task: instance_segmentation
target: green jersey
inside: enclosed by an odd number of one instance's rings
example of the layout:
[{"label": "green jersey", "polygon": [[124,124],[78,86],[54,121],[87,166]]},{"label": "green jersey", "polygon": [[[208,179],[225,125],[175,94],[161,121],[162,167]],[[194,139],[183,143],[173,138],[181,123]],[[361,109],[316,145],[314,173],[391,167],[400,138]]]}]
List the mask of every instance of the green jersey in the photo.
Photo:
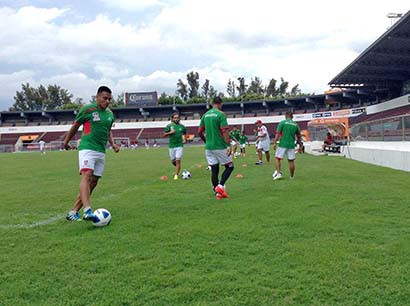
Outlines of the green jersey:
[{"label": "green jersey", "polygon": [[241,145],[246,144],[246,143],[248,140],[248,138],[244,135],[240,135],[239,138],[239,142]]},{"label": "green jersey", "polygon": [[176,124],[175,122],[172,122],[166,126],[164,131],[167,133],[171,131],[171,130],[175,130],[175,133],[169,135],[169,148],[183,147],[183,135],[186,134],[186,129],[184,125],[180,124]]},{"label": "green jersey", "polygon": [[205,146],[207,150],[221,150],[225,149],[229,146],[225,141],[222,135],[221,129],[228,126],[227,121],[225,114],[216,108],[212,108],[203,115],[200,122],[200,128],[205,128],[206,136],[206,146]]},{"label": "green jersey", "polygon": [[98,107],[96,103],[92,103],[85,106],[80,110],[76,117],[75,121],[81,125],[83,125],[83,131],[79,148],[79,150],[91,150],[99,152],[105,153],[106,146],[111,128],[114,121],[114,116],[111,110],[107,107],[104,111]]},{"label": "green jersey", "polygon": [[276,132],[281,134],[282,135],[279,142],[279,147],[291,149],[295,149],[295,135],[299,134],[300,133],[300,129],[297,123],[292,120],[288,119],[281,121],[278,126]]},{"label": "green jersey", "polygon": [[239,141],[240,134],[239,130],[232,130],[229,135],[230,135],[230,138],[234,140]]}]

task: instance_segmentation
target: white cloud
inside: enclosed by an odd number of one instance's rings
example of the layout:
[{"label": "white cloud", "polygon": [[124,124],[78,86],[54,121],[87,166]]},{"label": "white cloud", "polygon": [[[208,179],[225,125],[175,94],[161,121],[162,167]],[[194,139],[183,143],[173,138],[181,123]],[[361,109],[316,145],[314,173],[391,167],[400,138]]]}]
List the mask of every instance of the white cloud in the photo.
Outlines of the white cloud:
[{"label": "white cloud", "polygon": [[[225,90],[227,80],[243,76],[250,82],[251,77],[260,76],[265,84],[273,77],[278,79],[282,76],[293,84],[299,83],[302,90],[319,93],[327,88],[327,83],[357,56],[359,52],[383,33],[390,24],[385,15],[390,12],[405,12],[409,9],[407,1],[401,0],[378,2],[347,0],[335,10],[326,0],[284,2],[263,0],[245,1],[227,1],[220,0],[194,1],[184,0],[168,2],[156,0],[130,1],[101,0],[105,5],[122,9],[129,14],[136,10],[142,13],[148,8],[158,8],[160,12],[147,23],[124,23],[120,14],[114,18],[104,14],[83,22],[73,21],[69,17],[74,11],[58,8],[37,8],[32,6],[15,9],[0,7],[0,28],[8,30],[0,32],[0,77],[2,84],[0,91],[0,102],[7,104],[25,79],[34,84],[45,82],[57,83],[87,100],[99,85],[103,83],[114,88],[114,92],[153,90],[175,93],[177,78],[185,79],[187,72],[192,70],[200,72],[201,84],[207,77],[218,90]],[[13,66],[15,73],[9,73]],[[370,3],[372,10],[367,10]]]},{"label": "white cloud", "polygon": [[99,0],[103,3],[109,7],[116,8],[129,11],[141,11],[148,8],[153,7],[163,6],[164,5],[162,1],[154,0]]}]

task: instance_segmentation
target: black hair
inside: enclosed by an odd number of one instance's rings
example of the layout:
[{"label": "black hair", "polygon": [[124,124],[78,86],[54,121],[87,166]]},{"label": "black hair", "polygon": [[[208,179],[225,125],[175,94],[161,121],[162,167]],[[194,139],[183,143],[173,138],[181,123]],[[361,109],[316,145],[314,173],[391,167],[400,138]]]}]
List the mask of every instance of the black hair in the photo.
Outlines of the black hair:
[{"label": "black hair", "polygon": [[99,94],[103,92],[108,92],[106,93],[112,94],[112,92],[110,88],[106,86],[100,86],[97,91],[97,94]]},{"label": "black hair", "polygon": [[212,101],[213,104],[218,104],[223,103],[223,102],[220,96],[215,96]]},{"label": "black hair", "polygon": [[173,113],[172,113],[171,118],[172,120],[175,115],[180,115],[179,112],[175,112]]}]

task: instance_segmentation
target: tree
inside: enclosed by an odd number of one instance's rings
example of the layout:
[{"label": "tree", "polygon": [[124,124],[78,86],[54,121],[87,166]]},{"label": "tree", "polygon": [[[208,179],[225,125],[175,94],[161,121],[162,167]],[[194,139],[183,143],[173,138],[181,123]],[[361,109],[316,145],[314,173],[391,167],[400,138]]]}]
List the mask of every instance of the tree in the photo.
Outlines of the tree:
[{"label": "tree", "polygon": [[211,84],[209,91],[209,98],[213,98],[217,96],[218,94],[217,90],[215,90],[215,89]]},{"label": "tree", "polygon": [[206,99],[204,100],[207,100],[209,96],[210,83],[208,79],[206,79],[202,87],[201,86],[202,92],[202,97]]},{"label": "tree", "polygon": [[297,84],[293,87],[292,88],[290,93],[292,96],[296,96],[301,94],[301,90],[299,88],[299,84]]},{"label": "tree", "polygon": [[238,91],[238,93],[239,97],[240,97],[245,94],[247,89],[247,85],[245,83],[245,79],[244,77],[240,77],[236,80],[238,80],[239,84],[236,88]]},{"label": "tree", "polygon": [[25,83],[27,84],[22,84],[22,91],[17,91],[14,97],[15,102],[11,108],[18,111],[43,110],[57,109],[61,109],[65,106],[63,105],[72,103],[73,96],[68,90],[64,89],[57,85],[48,85],[47,88],[43,85],[41,85],[37,88],[31,87],[29,83]]},{"label": "tree", "polygon": [[188,93],[187,86],[180,78],[177,83],[177,91],[176,91],[179,96],[184,100],[188,99],[187,98]]},{"label": "tree", "polygon": [[187,74],[187,80],[189,87],[189,98],[199,97],[198,96],[199,82],[199,76],[198,72],[194,72],[192,71]]},{"label": "tree", "polygon": [[281,84],[279,86],[278,91],[278,95],[282,96],[282,97],[286,95],[289,84],[289,82],[285,81],[284,80],[281,76]]},{"label": "tree", "polygon": [[233,98],[236,97],[236,91],[235,82],[230,79],[229,80],[227,84],[227,90],[226,90],[229,96]]},{"label": "tree", "polygon": [[255,94],[260,95],[262,95],[264,92],[264,90],[261,79],[260,78],[255,76],[255,78],[251,80],[251,82],[248,88],[247,93]]},{"label": "tree", "polygon": [[272,78],[269,83],[267,87],[266,88],[266,96],[269,97],[275,97],[277,94],[276,83],[277,83],[276,79]]}]

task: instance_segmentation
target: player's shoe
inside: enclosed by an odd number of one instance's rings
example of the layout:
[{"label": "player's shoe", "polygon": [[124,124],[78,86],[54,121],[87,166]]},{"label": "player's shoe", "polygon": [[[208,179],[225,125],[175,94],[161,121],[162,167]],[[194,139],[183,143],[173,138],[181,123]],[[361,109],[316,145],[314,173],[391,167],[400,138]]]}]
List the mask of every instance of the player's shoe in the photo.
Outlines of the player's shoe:
[{"label": "player's shoe", "polygon": [[215,191],[216,193],[221,195],[222,198],[227,198],[228,196],[227,192],[226,192],[224,187],[219,185],[215,187]]},{"label": "player's shoe", "polygon": [[294,176],[292,176],[288,179],[293,180],[294,180]]},{"label": "player's shoe", "polygon": [[275,171],[272,176],[273,180],[277,180],[282,178],[283,176],[281,172],[279,172]]},{"label": "player's shoe", "polygon": [[178,176],[179,175],[175,174],[173,179],[176,180],[178,180]]},{"label": "player's shoe", "polygon": [[81,221],[81,217],[79,213],[74,211],[69,211],[66,216],[66,220],[69,221]]},{"label": "player's shoe", "polygon": [[83,218],[84,220],[89,221],[94,221],[95,217],[93,213],[91,208],[88,208],[88,209],[84,211]]},{"label": "player's shoe", "polygon": [[259,161],[254,164],[256,165],[262,165],[264,163],[261,161]]},{"label": "player's shoe", "polygon": [[223,197],[220,193],[216,193],[215,197],[216,197],[217,200],[219,200],[223,199]]}]

